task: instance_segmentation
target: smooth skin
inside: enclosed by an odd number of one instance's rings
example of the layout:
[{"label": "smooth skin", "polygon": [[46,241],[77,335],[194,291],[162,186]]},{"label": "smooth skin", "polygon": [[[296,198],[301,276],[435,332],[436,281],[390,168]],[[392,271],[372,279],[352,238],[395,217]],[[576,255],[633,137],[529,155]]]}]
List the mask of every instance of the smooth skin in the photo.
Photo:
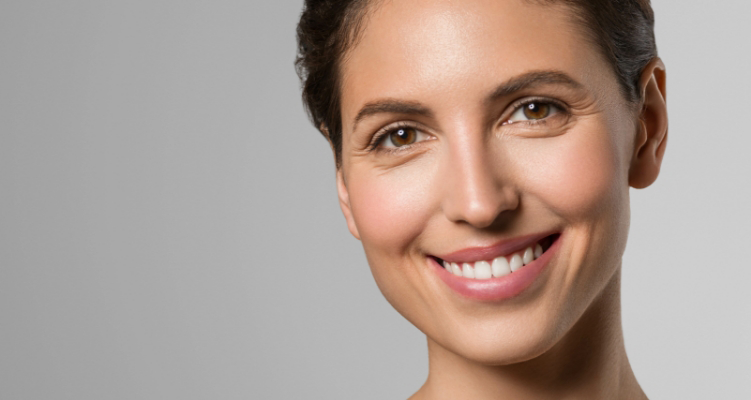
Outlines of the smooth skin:
[{"label": "smooth skin", "polygon": [[[362,244],[378,286],[393,307],[428,336],[429,378],[412,399],[646,399],[631,369],[624,348],[620,311],[620,270],[629,227],[629,187],[645,188],[657,179],[666,144],[665,67],[658,58],[649,63],[638,82],[643,99],[637,104],[627,102],[611,67],[564,6],[544,6],[520,0],[405,0],[378,2],[369,8],[360,37],[343,59],[341,96],[343,130],[342,163],[336,174],[340,204],[350,231]],[[532,286],[514,298],[494,303],[467,299],[450,290],[431,268],[429,255],[447,254],[467,247],[488,246],[501,240],[548,231],[560,232],[561,247]],[[551,107],[544,118],[530,118],[519,110],[531,101]],[[395,126],[413,133],[405,145],[393,134]]]}]

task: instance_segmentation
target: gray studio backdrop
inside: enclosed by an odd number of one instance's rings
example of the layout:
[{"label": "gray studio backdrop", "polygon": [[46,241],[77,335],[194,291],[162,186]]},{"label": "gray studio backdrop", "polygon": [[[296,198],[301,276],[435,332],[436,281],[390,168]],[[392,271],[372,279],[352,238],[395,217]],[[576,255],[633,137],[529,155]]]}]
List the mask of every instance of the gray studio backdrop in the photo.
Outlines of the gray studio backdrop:
[{"label": "gray studio backdrop", "polygon": [[[302,1],[65,1],[3,0],[0,4],[0,399],[403,399],[420,387],[428,370],[423,336],[387,305],[373,282],[358,242],[349,236],[336,199],[333,161],[326,143],[307,121],[299,97],[299,84],[292,65],[295,53],[294,32]],[[749,1],[655,1],[658,45],[669,71],[670,138],[663,173],[654,187],[633,193],[632,230],[624,265],[623,296],[625,338],[634,369],[649,396],[656,399],[751,399],[747,378],[751,370],[749,271],[749,131]]]}]

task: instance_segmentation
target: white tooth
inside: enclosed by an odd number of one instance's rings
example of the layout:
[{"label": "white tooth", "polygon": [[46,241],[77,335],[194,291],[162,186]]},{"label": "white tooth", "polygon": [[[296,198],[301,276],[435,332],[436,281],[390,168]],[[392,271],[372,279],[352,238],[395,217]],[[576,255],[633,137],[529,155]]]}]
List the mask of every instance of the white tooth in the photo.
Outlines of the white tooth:
[{"label": "white tooth", "polygon": [[507,275],[511,273],[511,269],[507,260],[505,257],[502,256],[495,259],[492,264],[492,275],[495,277],[499,277]]},{"label": "white tooth", "polygon": [[542,255],[543,251],[541,246],[539,243],[535,245],[534,254],[535,259],[540,257]]},{"label": "white tooth", "polygon": [[534,260],[534,256],[532,247],[528,247],[524,252],[523,257],[523,261],[524,265],[526,265],[530,263]]},{"label": "white tooth", "polygon": [[475,264],[475,279],[490,279],[492,276],[491,267],[489,263],[485,261],[480,261]]},{"label": "white tooth", "polygon": [[458,276],[462,276],[462,270],[457,263],[450,263],[451,267],[451,271],[454,275]]},{"label": "white tooth", "polygon": [[466,263],[465,262],[462,266],[463,277],[468,278],[475,278],[475,273],[474,269],[470,264]]},{"label": "white tooth", "polygon": [[515,253],[512,257],[509,263],[510,264],[511,272],[516,271],[521,268],[524,264],[522,258],[519,254],[520,253]]}]

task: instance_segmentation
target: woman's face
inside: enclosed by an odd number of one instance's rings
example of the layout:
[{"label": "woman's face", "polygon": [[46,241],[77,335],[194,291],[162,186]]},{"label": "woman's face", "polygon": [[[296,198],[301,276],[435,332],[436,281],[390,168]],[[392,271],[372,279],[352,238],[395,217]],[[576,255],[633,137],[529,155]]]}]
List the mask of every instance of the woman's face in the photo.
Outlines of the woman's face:
[{"label": "woman's face", "polygon": [[481,362],[501,364],[527,360],[554,346],[617,275],[627,236],[629,216],[628,181],[639,117],[621,94],[614,72],[564,7],[535,5],[522,1],[473,0],[461,1],[404,0],[379,2],[369,10],[359,39],[347,54],[342,66],[342,164],[338,174],[340,199],[351,232],[361,240],[377,284],[391,305],[435,342],[456,353]]}]

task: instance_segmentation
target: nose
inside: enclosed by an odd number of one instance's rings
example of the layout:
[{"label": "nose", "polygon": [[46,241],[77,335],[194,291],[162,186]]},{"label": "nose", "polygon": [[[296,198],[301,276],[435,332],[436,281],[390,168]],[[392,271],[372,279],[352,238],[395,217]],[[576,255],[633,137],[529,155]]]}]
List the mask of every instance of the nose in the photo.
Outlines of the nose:
[{"label": "nose", "polygon": [[503,173],[503,160],[493,150],[491,145],[475,135],[463,135],[464,137],[456,140],[449,150],[450,155],[444,168],[445,174],[445,194],[442,205],[443,211],[447,218],[453,222],[465,223],[477,228],[487,228],[498,222],[502,218],[510,215],[519,205],[519,195],[517,191],[510,183],[508,174]]}]

